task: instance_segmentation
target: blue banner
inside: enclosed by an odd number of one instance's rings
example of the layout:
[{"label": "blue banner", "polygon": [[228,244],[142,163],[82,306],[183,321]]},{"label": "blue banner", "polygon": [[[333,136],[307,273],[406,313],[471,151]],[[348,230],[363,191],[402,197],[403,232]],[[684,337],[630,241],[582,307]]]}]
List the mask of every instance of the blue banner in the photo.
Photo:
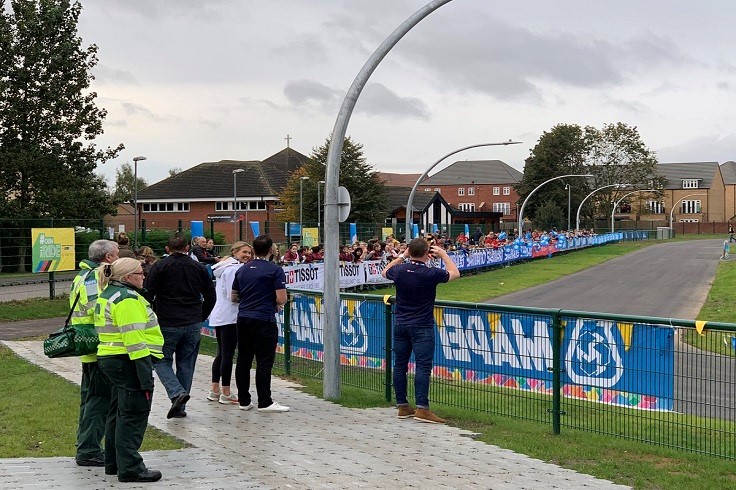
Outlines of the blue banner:
[{"label": "blue banner", "polygon": [[250,224],[253,235],[253,237],[257,237],[260,236],[260,223],[257,221],[250,221],[249,224]]},{"label": "blue banner", "polygon": [[[672,327],[621,323],[594,319],[562,318],[565,330],[562,342],[563,388],[565,396],[624,406],[660,410],[672,410],[674,394],[674,336]],[[437,326],[434,376],[550,394],[552,389],[552,362],[553,358],[551,317],[502,313],[468,309],[438,307],[435,311]],[[385,355],[385,308],[382,301],[342,300],[340,311],[342,364],[381,368]],[[291,309],[292,355],[312,359],[321,359],[323,347],[323,329],[320,297],[296,294]],[[283,330],[280,328],[280,342],[283,347]]]}]

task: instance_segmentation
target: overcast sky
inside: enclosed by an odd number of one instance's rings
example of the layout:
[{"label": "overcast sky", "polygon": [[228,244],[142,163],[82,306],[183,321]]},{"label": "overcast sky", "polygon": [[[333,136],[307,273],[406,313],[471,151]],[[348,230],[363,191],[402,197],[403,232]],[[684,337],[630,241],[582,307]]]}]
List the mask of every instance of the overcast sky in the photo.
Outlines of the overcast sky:
[{"label": "overcast sky", "polygon": [[[522,145],[471,150],[449,159],[500,159],[519,169],[542,133],[560,122],[596,126],[620,121],[638,127],[646,144],[658,154],[660,162],[736,160],[735,112],[736,72],[736,3],[731,0],[668,0],[593,2],[586,0],[522,0],[514,3],[482,0],[453,0],[420,23],[385,58],[360,96],[347,133],[364,145],[365,156],[379,171],[420,173],[441,156],[465,145],[513,139],[523,141]],[[95,71],[99,106],[108,110],[102,145],[125,144],[120,157],[98,168],[113,185],[115,170],[138,154],[149,158],[139,165],[139,175],[151,183],[164,179],[171,167],[189,168],[201,162],[225,159],[260,160],[284,148],[289,133],[292,147],[307,155],[330,134],[345,92],[371,53],[399,24],[427,2],[420,0],[84,0],[79,32],[86,44],[97,43],[100,61]]]}]

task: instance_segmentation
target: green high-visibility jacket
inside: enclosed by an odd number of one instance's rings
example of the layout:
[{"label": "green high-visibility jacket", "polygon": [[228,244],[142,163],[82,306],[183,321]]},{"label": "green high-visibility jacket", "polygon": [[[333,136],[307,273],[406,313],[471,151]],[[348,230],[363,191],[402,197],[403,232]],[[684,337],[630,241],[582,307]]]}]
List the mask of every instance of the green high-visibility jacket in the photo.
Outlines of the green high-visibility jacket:
[{"label": "green high-visibility jacket", "polygon": [[121,283],[113,281],[99,295],[95,308],[95,327],[99,335],[98,356],[106,356],[127,354],[131,360],[143,358],[149,355],[159,359],[163,358],[163,348],[164,340],[156,316],[147,300],[135,290]]},{"label": "green high-visibility jacket", "polygon": [[[71,325],[84,325],[95,326],[94,316],[95,306],[98,298],[99,292],[97,271],[98,263],[86,259],[79,262],[80,271],[73,281],[71,287],[69,301],[70,299],[70,308],[73,304],[78,293],[79,298],[72,314],[71,321]],[[87,354],[89,355],[80,356],[80,360],[84,363],[96,362],[97,358],[97,354]]]}]

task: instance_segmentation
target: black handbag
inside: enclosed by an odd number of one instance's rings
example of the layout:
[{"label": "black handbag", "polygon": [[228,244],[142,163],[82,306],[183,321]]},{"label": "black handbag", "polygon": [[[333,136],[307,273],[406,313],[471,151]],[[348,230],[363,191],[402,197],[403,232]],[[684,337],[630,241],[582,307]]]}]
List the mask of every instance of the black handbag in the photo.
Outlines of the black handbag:
[{"label": "black handbag", "polygon": [[48,338],[44,340],[44,353],[48,358],[69,357],[74,357],[96,353],[99,342],[99,337],[93,325],[69,325],[70,320],[79,299],[78,293],[62,328],[50,334]]}]

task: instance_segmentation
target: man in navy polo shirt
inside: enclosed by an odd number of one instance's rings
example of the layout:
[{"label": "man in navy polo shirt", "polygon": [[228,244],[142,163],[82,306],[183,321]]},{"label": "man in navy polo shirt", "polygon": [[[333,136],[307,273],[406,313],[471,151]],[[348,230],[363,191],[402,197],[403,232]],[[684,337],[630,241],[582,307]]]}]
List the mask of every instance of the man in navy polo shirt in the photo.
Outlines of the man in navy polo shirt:
[{"label": "man in navy polo shirt", "polygon": [[[399,419],[413,417],[417,420],[430,423],[442,423],[446,422],[429,410],[429,386],[435,346],[435,325],[433,313],[437,285],[456,279],[460,276],[459,270],[442,247],[428,245],[424,238],[415,238],[409,244],[406,251],[387,265],[382,273],[384,277],[394,282],[396,289],[396,305],[394,313],[394,346],[395,362],[393,380],[397,403]],[[409,359],[413,351],[415,358],[415,382],[416,410],[412,409],[407,400],[407,375]],[[429,261],[434,256],[440,257],[445,266],[444,270],[440,268],[427,266]],[[407,257],[409,262],[403,263]]]},{"label": "man in navy polo shirt", "polygon": [[275,358],[275,352],[278,340],[278,332],[275,314],[287,301],[286,281],[284,272],[281,267],[270,261],[273,245],[272,239],[266,235],[260,235],[253,242],[254,260],[242,266],[235,275],[232,287],[232,300],[239,303],[237,322],[238,348],[238,355],[235,373],[240,409],[249,410],[253,407],[249,390],[250,380],[250,371],[254,356],[257,363],[255,378],[259,412],[287,412],[290,408],[273,401],[271,397],[271,373]]}]

